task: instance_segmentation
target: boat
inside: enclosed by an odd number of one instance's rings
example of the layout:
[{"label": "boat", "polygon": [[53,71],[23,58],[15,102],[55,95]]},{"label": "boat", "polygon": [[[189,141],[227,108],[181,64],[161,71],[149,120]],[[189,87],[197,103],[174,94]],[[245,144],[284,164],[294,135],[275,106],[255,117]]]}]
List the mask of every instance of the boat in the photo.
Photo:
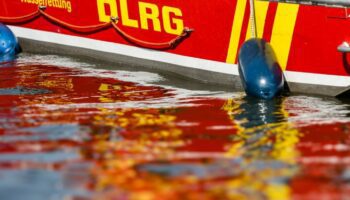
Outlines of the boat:
[{"label": "boat", "polygon": [[226,0],[206,1],[194,0],[190,1],[176,0],[17,0],[1,0],[0,21],[9,26],[18,38],[24,51],[64,54],[128,64],[139,65],[149,69],[155,69],[200,80],[206,83],[227,85],[241,89],[237,62],[240,48],[245,41],[253,37],[262,38],[271,44],[290,88],[291,92],[335,96],[347,96],[350,89],[350,44],[350,0],[297,0],[293,1],[279,0]]}]

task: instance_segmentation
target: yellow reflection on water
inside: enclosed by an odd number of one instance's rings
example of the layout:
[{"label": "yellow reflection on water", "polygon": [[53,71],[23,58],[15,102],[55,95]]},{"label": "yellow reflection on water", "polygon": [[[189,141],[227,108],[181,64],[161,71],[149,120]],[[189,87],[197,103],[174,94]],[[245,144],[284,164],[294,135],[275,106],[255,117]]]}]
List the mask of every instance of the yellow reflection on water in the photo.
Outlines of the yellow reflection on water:
[{"label": "yellow reflection on water", "polygon": [[[288,112],[284,106],[284,99],[264,100],[256,100],[242,97],[237,99],[228,99],[223,108],[228,114],[238,132],[234,140],[234,144],[229,149],[226,155],[229,157],[244,157],[243,165],[249,166],[258,160],[280,162],[291,166],[296,165],[296,161],[299,155],[296,145],[299,141],[301,135],[291,122],[288,122]],[[252,190],[260,191],[266,198],[274,200],[291,199],[291,192],[289,186],[288,181],[265,181],[271,180],[277,177],[291,177],[296,173],[296,169],[291,167],[285,167],[274,169],[269,167],[256,173],[244,172],[243,176],[230,182],[230,187],[237,188],[249,188]]]}]

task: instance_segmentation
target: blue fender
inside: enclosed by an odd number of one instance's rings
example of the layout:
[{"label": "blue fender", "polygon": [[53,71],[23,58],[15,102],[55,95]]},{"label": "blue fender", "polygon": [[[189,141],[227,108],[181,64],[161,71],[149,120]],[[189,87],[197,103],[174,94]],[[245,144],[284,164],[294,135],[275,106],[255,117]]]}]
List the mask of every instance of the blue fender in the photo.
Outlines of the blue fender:
[{"label": "blue fender", "polygon": [[17,39],[11,30],[5,25],[0,23],[0,62],[5,62],[10,61],[15,59],[17,54],[20,53],[20,47]]},{"label": "blue fender", "polygon": [[280,66],[277,61],[275,54],[271,45],[262,39],[258,39],[254,38],[247,41],[243,44],[240,50],[238,60],[239,74],[245,91],[248,96],[253,96],[264,99],[270,99],[278,95],[283,91],[285,82],[284,78],[283,73]]}]

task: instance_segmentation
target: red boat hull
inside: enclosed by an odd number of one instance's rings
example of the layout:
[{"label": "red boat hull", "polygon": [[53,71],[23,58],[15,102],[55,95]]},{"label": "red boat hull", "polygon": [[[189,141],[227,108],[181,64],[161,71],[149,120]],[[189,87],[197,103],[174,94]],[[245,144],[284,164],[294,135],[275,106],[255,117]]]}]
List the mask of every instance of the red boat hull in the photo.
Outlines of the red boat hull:
[{"label": "red boat hull", "polygon": [[[189,1],[174,0],[169,2],[164,0],[88,0],[1,0],[0,20],[14,26],[10,26],[19,37],[36,41],[41,41],[94,50],[100,52],[123,55],[193,69],[231,75],[237,75],[237,56],[239,49],[243,42],[251,37],[250,10],[249,0],[220,1],[215,3],[197,0]],[[349,76],[350,68],[348,55],[337,50],[338,46],[344,42],[350,42],[350,20],[347,15],[349,8],[341,8],[278,3],[255,1],[255,13],[257,20],[256,26],[258,37],[262,38],[271,43],[293,91],[310,92],[310,88],[319,87],[311,93],[336,95],[347,89],[350,84]],[[170,44],[168,48],[157,49],[157,43],[166,45],[181,35],[185,27],[193,29],[193,33],[177,41],[176,45]],[[110,21],[110,16],[120,18],[116,23],[120,30],[116,30],[112,25],[99,29],[92,29]],[[46,6],[46,10],[31,19],[27,19],[23,17],[38,10],[39,5]],[[81,31],[87,27],[91,27],[90,31]],[[220,80],[211,80],[211,82],[220,82]],[[150,51],[153,47],[158,50]],[[178,72],[183,74],[182,68]]]}]

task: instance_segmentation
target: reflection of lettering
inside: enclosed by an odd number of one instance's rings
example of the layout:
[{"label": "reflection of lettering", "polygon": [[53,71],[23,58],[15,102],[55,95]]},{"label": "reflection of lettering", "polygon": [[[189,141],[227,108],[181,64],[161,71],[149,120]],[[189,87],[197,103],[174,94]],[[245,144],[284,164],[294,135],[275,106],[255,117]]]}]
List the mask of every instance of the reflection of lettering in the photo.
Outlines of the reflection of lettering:
[{"label": "reflection of lettering", "polygon": [[51,7],[56,8],[64,9],[68,11],[70,14],[72,11],[72,5],[70,0],[21,0],[22,3],[35,4],[43,6]]},{"label": "reflection of lettering", "polygon": [[[182,11],[178,8],[166,6],[160,8],[157,4],[142,2],[138,2],[138,9],[139,19],[132,19],[129,14],[128,4],[127,0],[118,0],[119,4],[117,5],[117,0],[97,0],[97,5],[98,9],[99,19],[102,22],[109,22],[111,16],[115,17],[118,16],[118,5],[120,6],[121,17],[120,15],[122,25],[135,28],[139,28],[147,30],[152,26],[154,31],[161,32],[163,28],[163,30],[167,33],[176,35],[180,35],[182,33],[184,26],[182,18]],[[110,8],[107,13],[107,7]]]}]

